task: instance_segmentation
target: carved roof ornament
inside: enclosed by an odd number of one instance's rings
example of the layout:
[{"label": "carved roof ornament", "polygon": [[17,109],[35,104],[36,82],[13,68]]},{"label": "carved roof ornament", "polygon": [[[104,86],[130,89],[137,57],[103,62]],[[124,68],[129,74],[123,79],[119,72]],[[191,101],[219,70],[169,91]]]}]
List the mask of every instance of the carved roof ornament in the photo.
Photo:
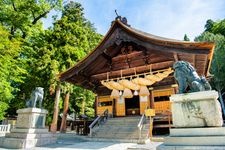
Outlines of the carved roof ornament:
[{"label": "carved roof ornament", "polygon": [[115,10],[116,16],[115,20],[118,20],[119,19],[123,24],[128,26],[129,27],[131,26],[129,25],[126,17],[121,17],[123,16],[118,15],[117,10]]}]

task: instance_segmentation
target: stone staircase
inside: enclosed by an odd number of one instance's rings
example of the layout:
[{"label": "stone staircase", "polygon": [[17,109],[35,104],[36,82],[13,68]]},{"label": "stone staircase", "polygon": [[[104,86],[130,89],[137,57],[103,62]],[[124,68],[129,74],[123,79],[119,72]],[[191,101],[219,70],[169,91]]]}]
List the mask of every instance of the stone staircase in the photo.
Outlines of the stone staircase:
[{"label": "stone staircase", "polygon": [[139,140],[139,129],[137,126],[141,118],[141,116],[136,116],[134,117],[123,117],[113,118],[109,118],[106,123],[102,125],[93,132],[93,139],[100,139],[105,140],[126,142],[143,143],[147,140],[149,131],[149,120],[146,120],[141,133],[141,137]]}]

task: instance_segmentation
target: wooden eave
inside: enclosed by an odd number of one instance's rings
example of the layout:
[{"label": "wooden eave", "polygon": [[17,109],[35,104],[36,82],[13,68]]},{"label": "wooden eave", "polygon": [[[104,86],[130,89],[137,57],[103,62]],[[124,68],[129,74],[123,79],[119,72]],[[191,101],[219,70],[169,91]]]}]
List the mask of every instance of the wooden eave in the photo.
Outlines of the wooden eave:
[{"label": "wooden eave", "polygon": [[[134,67],[138,73],[142,73],[149,70],[149,65],[150,63],[153,70],[164,69],[172,66],[175,61],[183,60],[188,61],[194,65],[200,75],[208,75],[214,49],[214,43],[204,42],[189,42],[170,39],[164,38],[143,32],[130,27],[124,24],[119,20],[115,20],[112,25],[108,32],[97,47],[88,55],[74,66],[59,75],[60,80],[72,83],[94,91],[96,93],[108,93],[109,91],[104,87],[100,84],[100,80],[104,80],[107,76],[107,72],[110,72],[110,77],[120,77],[122,69],[123,75],[130,75],[134,73]],[[127,55],[117,55],[121,48],[121,44],[122,42],[134,43],[143,50],[145,51],[137,51]],[[172,78],[168,78],[161,83],[167,84],[174,83],[174,80]],[[130,60],[131,63],[125,61],[125,59]],[[143,63],[142,59],[147,61],[147,63]]]}]

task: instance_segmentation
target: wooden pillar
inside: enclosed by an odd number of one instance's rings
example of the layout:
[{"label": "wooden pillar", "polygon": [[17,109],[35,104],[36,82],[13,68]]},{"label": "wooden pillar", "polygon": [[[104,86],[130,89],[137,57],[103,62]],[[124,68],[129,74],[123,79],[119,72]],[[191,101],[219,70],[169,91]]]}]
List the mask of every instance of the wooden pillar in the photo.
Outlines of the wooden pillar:
[{"label": "wooden pillar", "polygon": [[116,111],[117,111],[116,105],[117,107],[116,103],[117,103],[116,99],[113,98],[112,100],[113,104],[112,103],[112,108],[113,114],[112,112],[113,116],[114,117],[115,117],[117,113]]},{"label": "wooden pillar", "polygon": [[85,99],[83,98],[82,102],[82,106],[81,110],[82,114],[85,114],[85,108],[86,102],[85,104]]},{"label": "wooden pillar", "polygon": [[68,111],[69,103],[70,92],[67,92],[64,100],[64,106],[62,120],[60,128],[60,132],[64,133],[65,131],[66,133],[67,123],[66,125],[67,121],[67,115]]},{"label": "wooden pillar", "polygon": [[174,94],[178,93],[178,85],[176,84],[170,86],[174,89],[173,90]]},{"label": "wooden pillar", "polygon": [[156,108],[154,106],[154,97],[153,90],[150,90],[150,108],[152,109]]},{"label": "wooden pillar", "polygon": [[56,92],[56,94],[54,102],[54,107],[53,118],[50,129],[51,132],[56,132],[57,130],[57,126],[58,116],[59,108],[58,108],[60,97],[60,83],[57,83]]},{"label": "wooden pillar", "polygon": [[98,111],[97,113],[98,109],[97,111],[98,107],[98,96],[96,96],[95,99],[95,116],[97,116],[97,115]]}]

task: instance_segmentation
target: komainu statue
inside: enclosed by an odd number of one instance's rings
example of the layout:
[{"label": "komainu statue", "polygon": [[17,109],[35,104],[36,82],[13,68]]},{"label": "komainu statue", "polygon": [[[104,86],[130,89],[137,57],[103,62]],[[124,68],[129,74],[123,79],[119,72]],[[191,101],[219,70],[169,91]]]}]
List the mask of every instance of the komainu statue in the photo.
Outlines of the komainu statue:
[{"label": "komainu statue", "polygon": [[[179,94],[184,93],[191,92],[204,91],[211,90],[211,86],[210,85],[206,79],[206,78],[202,76],[200,77],[197,73],[193,66],[189,63],[185,61],[179,61],[175,63],[174,62],[173,69],[175,70],[174,72],[174,76],[178,83],[179,87]],[[187,90],[188,88],[189,90],[189,91]]]},{"label": "komainu statue", "polygon": [[40,87],[36,87],[35,90],[32,91],[30,99],[26,102],[26,106],[29,107],[35,108],[38,101],[39,101],[39,108],[43,107],[42,106],[42,104],[44,93],[44,88]]}]

